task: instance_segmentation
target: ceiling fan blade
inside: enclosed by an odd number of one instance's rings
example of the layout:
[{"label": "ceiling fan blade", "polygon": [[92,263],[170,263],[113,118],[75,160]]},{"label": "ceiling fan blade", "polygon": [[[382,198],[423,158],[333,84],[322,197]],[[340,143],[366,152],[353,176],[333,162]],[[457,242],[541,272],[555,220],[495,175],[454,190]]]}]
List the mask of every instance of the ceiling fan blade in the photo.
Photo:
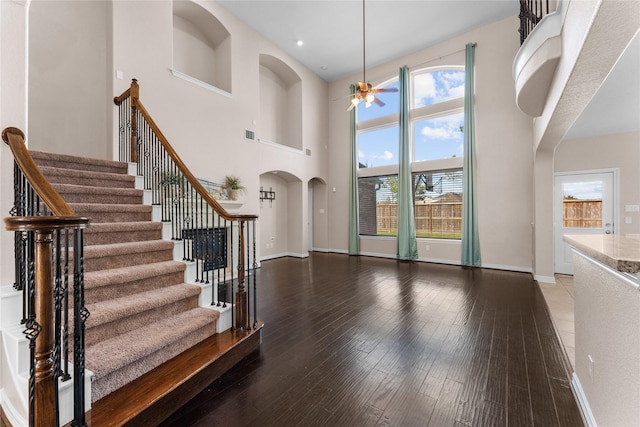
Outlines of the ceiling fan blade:
[{"label": "ceiling fan blade", "polygon": [[345,110],[348,112],[352,110],[354,107],[355,109],[355,104],[351,103],[350,103],[349,107]]},{"label": "ceiling fan blade", "polygon": [[374,98],[373,101],[375,104],[381,107],[382,107],[386,104],[383,102],[378,98]]},{"label": "ceiling fan blade", "polygon": [[385,93],[394,92],[398,92],[398,88],[381,88],[377,89],[373,89],[371,90],[375,93]]}]

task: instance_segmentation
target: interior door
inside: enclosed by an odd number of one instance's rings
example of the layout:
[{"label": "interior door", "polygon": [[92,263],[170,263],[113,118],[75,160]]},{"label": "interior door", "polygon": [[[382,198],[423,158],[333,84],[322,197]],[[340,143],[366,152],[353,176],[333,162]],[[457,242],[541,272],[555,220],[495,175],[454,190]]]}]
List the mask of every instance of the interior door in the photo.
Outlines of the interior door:
[{"label": "interior door", "polygon": [[570,248],[563,240],[562,235],[567,234],[611,234],[615,232],[614,215],[614,171],[572,174],[556,174],[554,181],[554,228],[555,272],[562,274],[573,274],[572,255]]}]

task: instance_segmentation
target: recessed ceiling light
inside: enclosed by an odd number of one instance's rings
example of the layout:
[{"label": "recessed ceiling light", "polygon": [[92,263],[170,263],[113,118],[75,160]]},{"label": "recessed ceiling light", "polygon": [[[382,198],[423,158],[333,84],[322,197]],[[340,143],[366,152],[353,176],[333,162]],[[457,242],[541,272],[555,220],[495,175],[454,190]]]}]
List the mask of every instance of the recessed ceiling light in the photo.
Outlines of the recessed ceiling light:
[{"label": "recessed ceiling light", "polygon": [[325,65],[323,65],[319,67],[321,68],[319,69],[323,70],[327,70],[329,68]]},{"label": "recessed ceiling light", "polygon": [[305,43],[301,40],[297,40],[296,42],[297,46],[301,46]]}]

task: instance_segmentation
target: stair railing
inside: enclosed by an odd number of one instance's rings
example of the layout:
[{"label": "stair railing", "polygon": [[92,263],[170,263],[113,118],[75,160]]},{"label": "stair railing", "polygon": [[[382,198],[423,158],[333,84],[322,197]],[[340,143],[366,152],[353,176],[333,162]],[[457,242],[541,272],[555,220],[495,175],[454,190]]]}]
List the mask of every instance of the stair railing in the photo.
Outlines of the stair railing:
[{"label": "stair railing", "polygon": [[[84,340],[85,322],[89,315],[84,303],[83,229],[89,225],[89,219],[77,215],[44,177],[27,150],[23,132],[16,128],[7,128],[2,131],[2,139],[9,145],[14,157],[14,205],[11,211],[11,216],[4,219],[7,230],[15,232],[15,289],[23,292],[23,311],[21,323],[26,327],[24,333],[29,341],[31,359],[28,389],[29,395],[29,426],[60,426],[60,411],[58,395],[58,381],[69,381],[72,377],[69,372],[69,327],[73,324],[73,351],[74,407],[72,425],[79,427],[86,426],[84,385],[85,379]],[[73,294],[73,321],[69,320],[69,292]]]},{"label": "stair railing", "polygon": [[130,88],[113,100],[119,109],[119,149],[120,161],[136,163],[138,175],[143,177],[144,189],[151,191],[151,204],[161,206],[162,221],[171,222],[172,239],[183,241],[183,261],[196,263],[196,283],[212,283],[211,306],[226,307],[230,302],[233,320],[232,329],[247,330],[258,326],[257,314],[256,275],[257,264],[256,251],[256,215],[230,214],[207,190],[186,166],[160,130],[140,100],[137,80],[133,79]]},{"label": "stair railing", "polygon": [[519,15],[520,21],[520,44],[522,45],[526,39],[543,17],[554,10],[550,10],[550,4],[549,0],[519,0],[520,4],[520,11]]}]

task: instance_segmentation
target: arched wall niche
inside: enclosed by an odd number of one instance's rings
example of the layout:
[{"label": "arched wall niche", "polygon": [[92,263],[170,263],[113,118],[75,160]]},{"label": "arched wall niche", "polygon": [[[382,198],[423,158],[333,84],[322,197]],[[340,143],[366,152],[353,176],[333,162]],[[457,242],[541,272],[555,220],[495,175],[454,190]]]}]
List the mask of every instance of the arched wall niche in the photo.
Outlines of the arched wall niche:
[{"label": "arched wall niche", "polygon": [[218,19],[208,11],[199,5],[190,1],[173,1],[173,69],[179,73],[231,94],[232,92],[231,53],[231,35]]},{"label": "arched wall niche", "polygon": [[301,150],[303,146],[302,141],[302,82],[300,77],[294,70],[281,60],[271,55],[261,53],[259,57],[260,73],[260,139],[265,141],[282,145]]}]

